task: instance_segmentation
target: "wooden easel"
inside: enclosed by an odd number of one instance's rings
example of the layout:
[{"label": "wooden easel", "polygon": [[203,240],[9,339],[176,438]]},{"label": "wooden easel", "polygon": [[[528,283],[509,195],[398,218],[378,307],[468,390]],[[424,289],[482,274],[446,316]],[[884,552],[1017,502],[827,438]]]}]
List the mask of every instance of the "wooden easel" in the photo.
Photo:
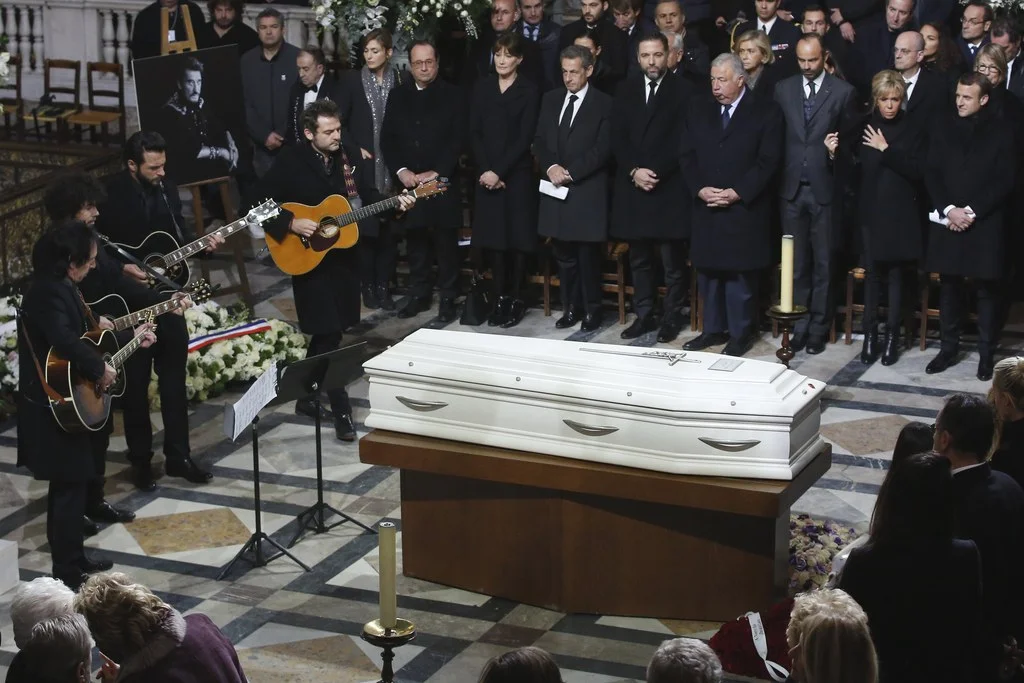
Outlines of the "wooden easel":
[{"label": "wooden easel", "polygon": [[[203,221],[203,209],[201,193],[201,188],[205,186],[216,186],[220,193],[226,219],[229,223],[235,221],[238,217],[232,203],[229,188],[230,177],[226,176],[208,180],[200,181],[180,186],[188,189],[191,193],[196,232],[197,238],[206,235],[206,227]],[[238,293],[250,309],[254,307],[254,303],[247,275],[243,251],[238,241],[238,236],[244,233],[240,232],[229,237],[228,241],[233,253],[239,284],[219,289],[216,294],[217,297]],[[200,266],[203,277],[207,282],[211,284],[209,263],[205,260],[200,260]]]},{"label": "wooden easel", "polygon": [[169,9],[165,7],[161,8],[161,54],[164,55],[197,50],[195,35],[188,6],[181,3],[177,11],[182,12],[183,21],[186,33],[186,39],[169,42]]}]

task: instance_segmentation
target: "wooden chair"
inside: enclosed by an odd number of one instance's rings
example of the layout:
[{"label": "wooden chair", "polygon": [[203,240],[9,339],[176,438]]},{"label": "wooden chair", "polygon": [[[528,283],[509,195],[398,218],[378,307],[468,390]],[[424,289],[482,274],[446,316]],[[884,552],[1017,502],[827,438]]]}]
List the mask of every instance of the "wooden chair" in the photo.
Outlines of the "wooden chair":
[{"label": "wooden chair", "polygon": [[[56,124],[58,141],[66,141],[68,132],[67,119],[81,108],[80,96],[81,62],[77,60],[47,59],[44,62],[44,92],[43,97],[51,100],[53,105],[64,108],[50,108],[41,103],[39,109],[23,112],[23,122],[32,122],[36,129],[37,137],[41,137],[37,125],[43,123],[48,137],[52,134],[52,126]],[[53,73],[64,70],[73,72],[74,86],[59,86],[53,84]],[[58,96],[68,96],[59,100]]]},{"label": "wooden chair", "polygon": [[[76,135],[80,139],[82,127],[89,129],[91,141],[96,142],[96,129],[100,130],[102,145],[109,145],[109,125],[114,122],[118,123],[117,143],[123,145],[125,140],[126,116],[124,98],[124,67],[120,64],[101,62],[88,62],[86,68],[88,100],[86,109],[69,116],[68,123],[76,127]],[[99,88],[96,81],[105,74],[113,75],[118,83],[116,89]],[[114,100],[115,103],[102,104],[97,99]]]},{"label": "wooden chair", "polygon": [[[940,286],[941,280],[939,273],[926,273],[922,279],[920,309],[915,314],[919,319],[919,347],[922,351],[926,349],[926,340],[929,320],[939,320],[940,308],[930,308],[930,300],[931,288]],[[977,312],[968,306],[966,320],[973,322],[977,322]],[[967,279],[968,285],[971,280]]]},{"label": "wooden chair", "polygon": [[24,136],[24,126],[21,116],[24,106],[22,94],[22,63],[19,55],[11,55],[8,65],[9,71],[8,81],[6,85],[0,85],[0,104],[3,110],[3,121],[5,134],[9,138]]},{"label": "wooden chair", "polygon": [[[628,247],[626,243],[608,242],[606,253],[607,260],[615,263],[615,270],[603,269],[601,288],[603,293],[611,293],[616,294],[620,326],[625,323],[625,308],[626,294],[632,290],[625,285],[625,266]],[[527,278],[529,283],[542,284],[544,316],[551,316],[551,287],[560,287],[560,278],[552,272],[552,260],[549,237],[542,246],[542,273],[538,275],[532,275]]]},{"label": "wooden chair", "polygon": [[[847,274],[845,304],[840,307],[840,312],[844,314],[844,340],[846,345],[850,345],[852,341],[853,318],[855,313],[864,314],[864,304],[854,302],[854,291],[856,283],[864,283],[866,276],[866,270],[861,267],[856,267],[849,270]],[[914,312],[907,312],[904,318],[904,325],[906,329],[906,335],[904,339],[905,348],[909,349],[912,345],[912,331],[914,327]],[[886,308],[882,307],[881,312],[887,312]]]}]

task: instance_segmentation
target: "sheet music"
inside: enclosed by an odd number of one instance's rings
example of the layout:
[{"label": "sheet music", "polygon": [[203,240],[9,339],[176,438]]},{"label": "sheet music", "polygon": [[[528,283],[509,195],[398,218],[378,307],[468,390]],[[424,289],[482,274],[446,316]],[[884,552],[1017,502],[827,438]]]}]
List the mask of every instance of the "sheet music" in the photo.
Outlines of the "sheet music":
[{"label": "sheet music", "polygon": [[277,397],[277,387],[278,369],[276,361],[271,367],[258,378],[238,401],[231,405],[225,405],[224,430],[225,434],[233,441],[250,425],[252,421],[264,407]]}]

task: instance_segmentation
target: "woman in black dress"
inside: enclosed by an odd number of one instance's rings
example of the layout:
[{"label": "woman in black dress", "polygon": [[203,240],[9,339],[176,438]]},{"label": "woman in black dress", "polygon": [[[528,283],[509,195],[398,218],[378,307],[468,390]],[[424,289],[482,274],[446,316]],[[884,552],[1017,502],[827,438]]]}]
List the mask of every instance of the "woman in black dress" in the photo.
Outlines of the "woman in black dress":
[{"label": "woman in black dress", "polygon": [[[882,71],[872,79],[872,110],[862,128],[861,138],[841,147],[847,158],[839,165],[852,168],[851,177],[859,180],[857,215],[866,269],[863,322],[864,342],[861,357],[863,363],[872,364],[881,356],[883,365],[891,365],[898,360],[905,285],[916,273],[916,265],[922,254],[922,207],[918,189],[922,176],[923,130],[909,122],[901,108],[907,85],[896,71]],[[880,347],[877,323],[882,280],[888,280],[888,309],[884,342]],[[830,133],[824,141],[833,157],[840,145],[837,133]]]},{"label": "woman in black dress", "polygon": [[532,170],[531,144],[535,132],[539,100],[537,88],[527,79],[518,77],[518,69],[523,57],[523,37],[516,31],[498,37],[493,49],[495,74],[482,79],[475,85],[470,112],[470,130],[472,149],[478,174],[472,228],[472,246],[482,249],[492,272],[496,301],[487,323],[492,326],[513,327],[525,316],[526,306],[521,296],[527,255],[535,250],[537,242],[537,192]]},{"label": "woman in black dress", "polygon": [[[390,64],[393,53],[392,35],[385,29],[374,29],[363,38],[363,68],[349,72],[343,85],[347,96],[343,104],[342,121],[359,147],[364,160],[371,160],[374,166],[375,188],[382,196],[391,194],[393,177],[380,150],[380,132],[390,91],[403,82],[403,74]],[[360,260],[360,274],[363,305],[370,309],[394,310],[395,306],[390,290],[390,282],[395,270],[397,251],[391,222],[388,218],[371,217],[359,222],[360,237],[357,247]]]}]

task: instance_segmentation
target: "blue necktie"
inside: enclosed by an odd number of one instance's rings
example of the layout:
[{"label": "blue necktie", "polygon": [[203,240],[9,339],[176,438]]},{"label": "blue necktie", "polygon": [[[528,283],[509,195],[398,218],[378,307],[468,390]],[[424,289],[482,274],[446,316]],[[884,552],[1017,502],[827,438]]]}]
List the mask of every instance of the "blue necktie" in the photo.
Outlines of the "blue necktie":
[{"label": "blue necktie", "polygon": [[730,120],[730,105],[725,105],[722,110],[721,117],[722,128],[723,130],[727,128],[729,124]]},{"label": "blue necktie", "polygon": [[815,102],[816,98],[816,87],[813,80],[809,80],[808,83],[809,93],[804,102],[804,112],[805,124],[809,123]]}]

